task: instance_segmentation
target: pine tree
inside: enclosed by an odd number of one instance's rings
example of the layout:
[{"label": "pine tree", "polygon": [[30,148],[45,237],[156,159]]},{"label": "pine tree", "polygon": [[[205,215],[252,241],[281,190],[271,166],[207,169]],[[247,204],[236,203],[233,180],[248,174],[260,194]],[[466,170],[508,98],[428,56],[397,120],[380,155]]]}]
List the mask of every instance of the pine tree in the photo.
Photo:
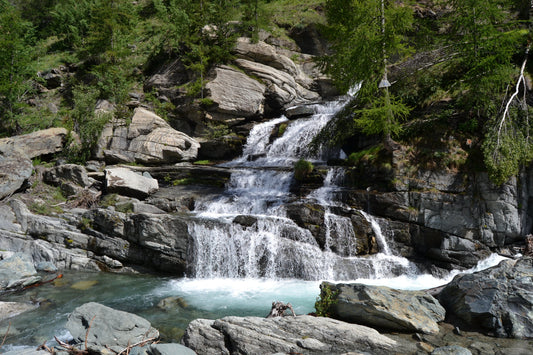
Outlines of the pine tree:
[{"label": "pine tree", "polygon": [[409,109],[389,92],[386,70],[389,58],[401,56],[406,53],[407,49],[403,40],[406,32],[412,25],[412,9],[406,6],[389,0],[327,0],[326,5],[326,15],[328,23],[326,33],[330,41],[333,54],[322,58],[321,63],[326,72],[332,77],[341,91],[346,92],[356,85],[361,85],[358,94],[359,105],[356,114],[355,126],[370,134],[383,134],[386,141],[392,136],[398,134],[401,128],[401,120],[409,113]]}]

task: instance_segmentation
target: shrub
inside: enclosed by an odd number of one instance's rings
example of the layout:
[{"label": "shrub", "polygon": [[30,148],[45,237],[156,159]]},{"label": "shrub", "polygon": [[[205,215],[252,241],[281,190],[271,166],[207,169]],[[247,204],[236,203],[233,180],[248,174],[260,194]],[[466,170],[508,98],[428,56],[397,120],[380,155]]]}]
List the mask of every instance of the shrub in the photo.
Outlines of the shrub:
[{"label": "shrub", "polygon": [[303,159],[301,159],[295,163],[294,168],[294,175],[297,180],[302,180],[304,179],[313,171],[314,167],[312,163]]}]

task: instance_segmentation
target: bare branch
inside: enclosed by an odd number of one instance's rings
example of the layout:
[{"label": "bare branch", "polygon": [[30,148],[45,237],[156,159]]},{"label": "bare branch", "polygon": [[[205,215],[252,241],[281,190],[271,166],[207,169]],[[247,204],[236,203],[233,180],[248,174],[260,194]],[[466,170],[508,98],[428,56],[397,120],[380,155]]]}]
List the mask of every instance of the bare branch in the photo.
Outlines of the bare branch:
[{"label": "bare branch", "polygon": [[4,336],[1,344],[0,345],[0,349],[3,346],[9,333],[11,325],[11,322],[9,322],[8,327]]}]

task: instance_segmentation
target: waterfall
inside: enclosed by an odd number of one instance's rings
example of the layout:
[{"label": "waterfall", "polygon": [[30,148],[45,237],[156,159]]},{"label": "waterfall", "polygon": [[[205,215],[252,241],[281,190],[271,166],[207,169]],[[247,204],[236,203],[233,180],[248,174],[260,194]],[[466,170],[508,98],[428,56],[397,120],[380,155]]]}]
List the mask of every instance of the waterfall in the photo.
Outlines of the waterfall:
[{"label": "waterfall", "polygon": [[[325,152],[311,153],[307,147],[316,134],[343,108],[345,102],[335,101],[326,104],[313,106],[315,114],[310,117],[290,121],[284,116],[257,125],[251,130],[241,157],[223,165],[233,171],[223,194],[215,198],[199,199],[196,204],[195,216],[188,225],[191,238],[189,254],[189,275],[198,278],[266,278],[272,279],[293,278],[308,280],[347,280],[359,278],[376,278],[386,276],[396,276],[407,273],[412,267],[406,259],[394,257],[381,234],[377,222],[366,216],[373,227],[381,252],[375,256],[357,257],[357,241],[351,218],[333,213],[330,207],[342,205],[334,197],[341,188],[344,172],[343,168],[329,168],[323,186],[310,194],[306,199],[316,201],[325,208],[323,225],[325,242],[321,247],[310,231],[287,217],[284,205],[298,199],[289,191],[293,178],[292,165],[302,157],[319,165],[324,164]],[[272,141],[272,132],[281,124],[286,124],[283,135]]]}]

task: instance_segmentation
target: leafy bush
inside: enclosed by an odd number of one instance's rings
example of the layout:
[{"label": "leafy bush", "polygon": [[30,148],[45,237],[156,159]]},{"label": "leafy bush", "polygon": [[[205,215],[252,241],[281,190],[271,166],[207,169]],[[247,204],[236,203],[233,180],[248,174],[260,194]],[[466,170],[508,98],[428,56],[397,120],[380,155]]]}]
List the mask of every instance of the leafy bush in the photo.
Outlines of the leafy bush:
[{"label": "leafy bush", "polygon": [[338,291],[333,291],[328,284],[321,284],[320,287],[321,291],[320,296],[316,299],[315,306],[317,316],[325,317],[329,317],[331,314],[331,308],[337,301]]},{"label": "leafy bush", "polygon": [[294,175],[297,180],[302,180],[304,179],[313,171],[314,167],[312,163],[303,159],[300,159],[295,163],[294,168]]}]

